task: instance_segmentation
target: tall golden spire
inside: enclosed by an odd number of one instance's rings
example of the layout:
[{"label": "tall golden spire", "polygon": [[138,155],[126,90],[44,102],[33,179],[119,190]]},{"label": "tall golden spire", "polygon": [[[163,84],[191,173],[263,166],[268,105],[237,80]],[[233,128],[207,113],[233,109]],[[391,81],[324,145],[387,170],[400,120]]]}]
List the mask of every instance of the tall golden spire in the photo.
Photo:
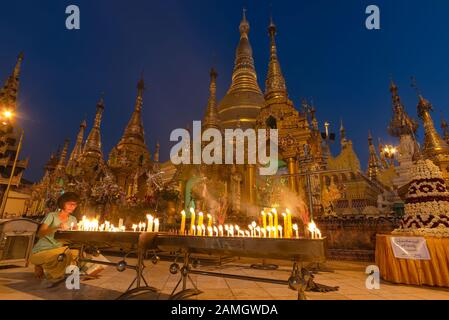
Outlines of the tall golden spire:
[{"label": "tall golden spire", "polygon": [[260,111],[264,104],[264,98],[257,81],[257,76],[254,64],[253,53],[248,35],[250,30],[250,26],[246,17],[246,10],[244,10],[242,20],[239,27],[240,33],[240,40],[236,52],[235,66],[232,77],[232,84],[226,95],[220,103],[219,108],[219,112],[221,123],[224,128],[233,128],[240,121],[245,128],[251,127],[255,126],[256,119]]},{"label": "tall golden spire", "polygon": [[159,159],[160,155],[160,145],[158,141],[156,144],[154,156],[154,161],[155,163],[159,163],[160,157]]},{"label": "tall golden spire", "polygon": [[379,159],[377,155],[376,149],[373,143],[373,139],[370,131],[369,133],[368,141],[369,143],[369,152],[368,173],[368,178],[373,181],[373,180],[377,180],[381,166],[380,165]]},{"label": "tall golden spire", "polygon": [[219,129],[219,120],[217,108],[216,103],[216,93],[217,87],[216,83],[217,75],[216,71],[212,68],[210,72],[210,84],[209,93],[210,91],[207,110],[203,122],[203,127],[206,129],[212,128]]},{"label": "tall golden spire", "polygon": [[271,18],[270,24],[268,30],[270,38],[270,59],[267,76],[266,83],[265,99],[268,100],[274,98],[287,98],[288,96],[285,79],[282,73],[281,67],[278,58],[277,54],[276,39],[276,26]]},{"label": "tall golden spire", "polygon": [[82,153],[83,149],[83,144],[85,131],[87,127],[87,123],[84,119],[80,125],[79,133],[78,133],[75,146],[74,147],[69,159],[69,164],[73,163]]},{"label": "tall golden spire", "polygon": [[449,127],[447,122],[443,118],[441,125],[441,127],[443,131],[443,138],[446,142],[447,143],[449,144]]},{"label": "tall golden spire", "polygon": [[433,158],[434,156],[444,154],[449,155],[449,146],[440,136],[436,130],[434,124],[433,120],[430,113],[433,109],[433,107],[429,101],[424,98],[421,94],[419,94],[418,113],[419,117],[423,120],[424,130],[425,137],[422,152],[425,156],[429,158]]},{"label": "tall golden spire", "polygon": [[17,96],[19,88],[19,79],[21,67],[22,62],[24,58],[24,54],[20,53],[17,59],[17,62],[13,71],[13,72],[6,81],[4,85],[0,90],[0,103],[2,106],[2,108],[6,108],[8,110],[15,110],[17,105]]},{"label": "tall golden spire", "polygon": [[63,149],[60,156],[57,166],[57,170],[64,169],[66,165],[66,160],[68,152],[69,145],[70,143],[69,139],[66,139],[64,145]]},{"label": "tall golden spire", "polygon": [[344,127],[343,120],[341,120],[340,133],[340,137],[341,147],[344,148],[346,146],[347,142],[346,135],[346,131]]},{"label": "tall golden spire", "polygon": [[102,147],[100,129],[102,116],[104,109],[104,101],[102,96],[100,100],[97,104],[94,125],[89,134],[85,143],[83,151],[84,154],[88,153],[91,154],[97,154],[102,157]]},{"label": "tall golden spire", "polygon": [[119,143],[119,145],[128,144],[132,144],[140,146],[145,146],[145,142],[143,125],[141,115],[143,103],[143,93],[145,89],[145,84],[142,76],[137,85],[137,96],[133,113],[129,122]]},{"label": "tall golden spire", "polygon": [[415,120],[410,118],[406,112],[398,93],[398,88],[392,79],[390,86],[390,90],[392,94],[393,115],[388,129],[390,134],[395,137],[400,137],[404,135],[410,135],[414,137],[416,132],[418,128],[418,122]]}]

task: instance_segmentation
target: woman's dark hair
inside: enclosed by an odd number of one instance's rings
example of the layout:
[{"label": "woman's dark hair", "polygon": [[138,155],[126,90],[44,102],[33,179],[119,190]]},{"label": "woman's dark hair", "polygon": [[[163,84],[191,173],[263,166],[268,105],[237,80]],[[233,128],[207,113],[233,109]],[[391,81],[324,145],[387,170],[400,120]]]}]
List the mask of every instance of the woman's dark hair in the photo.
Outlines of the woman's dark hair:
[{"label": "woman's dark hair", "polygon": [[77,193],[72,192],[68,192],[66,193],[65,193],[58,198],[57,203],[60,210],[64,209],[64,207],[65,203],[70,202],[75,202],[79,203],[80,202],[80,198]]}]

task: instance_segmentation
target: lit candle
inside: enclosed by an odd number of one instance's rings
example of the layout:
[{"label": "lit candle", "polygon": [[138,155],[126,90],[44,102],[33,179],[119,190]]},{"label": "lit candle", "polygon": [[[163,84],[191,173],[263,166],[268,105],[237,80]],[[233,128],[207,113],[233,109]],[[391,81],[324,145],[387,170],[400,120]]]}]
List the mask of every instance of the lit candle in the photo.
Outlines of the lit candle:
[{"label": "lit candle", "polygon": [[144,231],[148,229],[146,229],[146,224],[144,223],[142,223],[142,232],[146,232]]},{"label": "lit candle", "polygon": [[191,232],[190,233],[195,236],[195,211],[192,207],[190,210],[191,216],[191,229],[190,227]]},{"label": "lit candle", "polygon": [[263,228],[266,229],[267,227],[267,217],[265,212],[263,210],[261,214],[262,214],[263,226]]},{"label": "lit candle", "polygon": [[215,226],[213,227],[214,233],[214,235],[217,237],[219,237],[219,229]]},{"label": "lit candle", "polygon": [[234,226],[231,225],[229,228],[230,230],[230,236],[233,237],[234,237]]},{"label": "lit candle", "polygon": [[288,237],[292,237],[293,233],[292,222],[292,216],[291,212],[288,208],[286,209],[287,215],[287,221],[288,225],[287,223],[288,231]]},{"label": "lit candle", "polygon": [[283,238],[283,230],[282,226],[278,226],[279,238]]},{"label": "lit candle", "polygon": [[286,238],[290,238],[289,237],[288,230],[289,232],[288,225],[288,218],[286,213],[282,213],[284,229],[284,235]]},{"label": "lit candle", "polygon": [[204,224],[202,224],[201,227],[201,236],[206,236],[206,229]]},{"label": "lit candle", "polygon": [[146,218],[147,216],[148,225],[147,232],[153,232],[153,228],[154,218],[152,215],[147,215]]},{"label": "lit candle", "polygon": [[208,236],[211,237],[213,236],[213,228],[212,227],[208,227],[207,229],[208,233]]},{"label": "lit candle", "polygon": [[317,229],[316,224],[312,221],[308,226],[308,230],[309,230],[311,234],[311,238],[314,239],[315,239],[317,235],[316,231]]},{"label": "lit candle", "polygon": [[119,228],[122,228],[124,221],[121,217],[119,220]]},{"label": "lit candle", "polygon": [[73,221],[70,226],[70,231],[73,231],[74,225]]},{"label": "lit candle", "polygon": [[230,230],[228,225],[225,225],[225,230],[227,233],[227,237],[231,236],[230,235]]},{"label": "lit candle", "polygon": [[122,226],[123,227],[119,228],[121,232],[126,232],[126,227],[122,225]]},{"label": "lit candle", "polygon": [[238,237],[240,236],[240,228],[237,224],[235,227],[236,232]]},{"label": "lit candle", "polygon": [[249,238],[249,237],[253,237],[251,236],[249,231],[245,231],[245,236]]},{"label": "lit candle", "polygon": [[277,234],[279,224],[278,221],[278,215],[276,209],[273,209],[274,220],[274,224],[275,236],[273,237],[277,238],[278,236],[278,232]]},{"label": "lit candle", "polygon": [[182,218],[181,223],[180,234],[183,235],[185,234],[186,216],[186,215],[185,211],[183,211],[181,212]]},{"label": "lit candle", "polygon": [[264,228],[262,230],[261,228],[262,235],[263,233],[263,238],[266,238],[267,236],[267,230],[268,229]]},{"label": "lit candle", "polygon": [[213,220],[212,215],[209,214],[207,215],[208,219],[208,227],[211,227],[212,229],[213,224]]},{"label": "lit candle", "polygon": [[222,237],[224,236],[223,227],[221,224],[218,229],[219,231],[219,236]]},{"label": "lit candle", "polygon": [[249,225],[248,227],[250,231],[250,236],[253,237],[254,237],[254,227],[253,229],[252,225]]},{"label": "lit candle", "polygon": [[254,220],[254,222],[252,222],[251,227],[252,225],[253,233],[253,237],[257,236],[256,235],[256,230],[257,224]]},{"label": "lit candle", "polygon": [[261,236],[261,228],[259,227],[257,227],[256,230],[257,231],[256,236],[260,238]]},{"label": "lit candle", "polygon": [[136,232],[136,230],[138,226],[135,224],[132,225],[133,232]]},{"label": "lit candle", "polygon": [[155,219],[154,222],[154,232],[157,233],[159,232],[159,228],[160,224],[159,219]]},{"label": "lit candle", "polygon": [[197,224],[199,228],[202,228],[203,225],[204,215],[201,211],[199,214],[198,223],[199,224]]},{"label": "lit candle", "polygon": [[273,215],[270,213],[268,213],[269,225],[271,231],[271,227],[272,229],[274,225],[273,224]]},{"label": "lit candle", "polygon": [[196,236],[196,227],[194,224],[191,228],[191,234],[192,236]]},{"label": "lit candle", "polygon": [[271,231],[271,227],[268,226],[266,229],[266,232],[268,236],[266,237],[271,238],[272,236]]},{"label": "lit candle", "polygon": [[296,239],[299,239],[299,229],[297,224],[294,224],[293,227],[294,232],[295,230],[296,235]]}]

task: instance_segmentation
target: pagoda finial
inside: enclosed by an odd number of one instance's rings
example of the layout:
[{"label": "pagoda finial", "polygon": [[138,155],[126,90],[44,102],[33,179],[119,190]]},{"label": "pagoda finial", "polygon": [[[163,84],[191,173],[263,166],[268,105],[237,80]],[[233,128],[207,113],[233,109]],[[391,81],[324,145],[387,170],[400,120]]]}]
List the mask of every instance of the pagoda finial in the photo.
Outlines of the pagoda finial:
[{"label": "pagoda finial", "polygon": [[369,153],[368,170],[367,175],[368,173],[368,178],[372,181],[377,180],[380,170],[381,166],[380,165],[379,159],[377,154],[376,149],[373,143],[373,138],[370,130],[369,132],[368,138],[369,148]]},{"label": "pagoda finial", "polygon": [[145,85],[143,77],[143,73],[137,85],[137,96],[135,104],[135,107],[130,120],[126,128],[119,144],[138,144],[144,147],[145,143],[143,124],[141,114],[143,103],[143,93],[145,89]]},{"label": "pagoda finial", "polygon": [[105,108],[104,103],[103,92],[96,106],[96,113],[95,117],[94,124],[87,138],[86,142],[84,146],[83,153],[95,153],[102,156],[102,147],[100,129],[103,112]]},{"label": "pagoda finial", "polygon": [[66,164],[66,160],[68,152],[69,145],[71,140],[67,139],[66,138],[63,149],[62,151],[58,162],[57,169],[61,169],[65,168]]},{"label": "pagoda finial", "polygon": [[391,78],[390,85],[390,89],[392,96],[392,105],[393,115],[388,128],[389,133],[393,136],[398,138],[404,135],[410,135],[414,138],[418,127],[418,122],[410,117],[405,110],[400,97],[398,93],[398,87]]},{"label": "pagoda finial", "polygon": [[340,134],[340,138],[341,146],[343,147],[345,146],[347,142],[346,135],[346,131],[344,127],[343,119],[341,119]]},{"label": "pagoda finial", "polygon": [[449,145],[449,127],[447,121],[444,119],[442,119],[441,127],[443,131],[443,138]]},{"label": "pagoda finial", "polygon": [[266,91],[265,96],[266,100],[279,97],[283,98],[287,98],[288,96],[285,79],[282,73],[281,67],[278,58],[277,54],[276,37],[276,26],[271,18],[270,24],[268,30],[270,38],[270,59],[267,76],[266,83]]},{"label": "pagoda finial", "polygon": [[425,137],[422,152],[424,156],[431,159],[438,155],[444,154],[449,155],[449,146],[440,136],[435,128],[433,120],[431,114],[433,107],[431,103],[427,100],[419,93],[419,102],[417,107],[419,116],[423,122],[424,128],[424,133]]},{"label": "pagoda finial", "polygon": [[87,127],[87,123],[86,120],[83,120],[80,125],[75,145],[69,158],[68,167],[72,166],[82,153],[83,149],[83,143],[85,131]]},{"label": "pagoda finial", "polygon": [[208,105],[204,119],[203,124],[205,129],[214,128],[219,129],[219,118],[217,109],[216,98],[216,93],[217,87],[216,82],[218,75],[213,67],[210,72],[210,79],[209,96]]},{"label": "pagoda finial", "polygon": [[22,61],[23,63],[24,56],[23,52],[18,55],[16,64],[12,73],[6,81],[4,85],[0,90],[0,102],[7,110],[14,111],[17,107],[17,97],[19,89],[19,84],[20,84],[19,80],[21,67]]},{"label": "pagoda finial", "polygon": [[[141,77],[139,81],[138,82],[137,86],[138,94],[138,98],[142,99],[143,101],[143,93],[145,90],[144,74],[143,70],[141,76]],[[138,104],[136,102],[136,108]],[[141,105],[140,106],[141,108]]]},{"label": "pagoda finial", "polygon": [[157,142],[155,148],[154,158],[154,162],[159,163],[160,151],[160,146],[159,142]]},{"label": "pagoda finial", "polygon": [[250,26],[248,21],[247,20],[247,15],[246,17],[247,9],[245,8],[243,8],[243,11],[242,20],[239,27],[240,32],[242,36],[246,35],[247,36],[250,30]]}]

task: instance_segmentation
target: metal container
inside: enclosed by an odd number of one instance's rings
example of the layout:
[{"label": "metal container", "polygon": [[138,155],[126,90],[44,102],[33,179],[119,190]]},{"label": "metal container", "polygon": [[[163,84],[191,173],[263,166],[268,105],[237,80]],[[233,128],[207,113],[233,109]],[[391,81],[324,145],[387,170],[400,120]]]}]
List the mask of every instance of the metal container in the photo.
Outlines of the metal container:
[{"label": "metal container", "polygon": [[34,243],[36,233],[39,227],[39,223],[28,219],[18,219],[14,220],[0,220],[0,265],[12,265],[23,264],[28,267],[30,254]]}]

